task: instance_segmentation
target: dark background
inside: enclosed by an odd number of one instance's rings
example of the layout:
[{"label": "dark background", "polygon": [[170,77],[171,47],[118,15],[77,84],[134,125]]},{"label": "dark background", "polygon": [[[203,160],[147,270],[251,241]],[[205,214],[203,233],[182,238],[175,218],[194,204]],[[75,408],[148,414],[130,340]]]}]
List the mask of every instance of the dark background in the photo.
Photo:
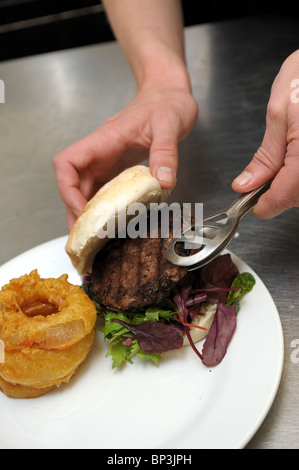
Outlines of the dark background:
[{"label": "dark background", "polygon": [[[100,0],[0,0],[0,61],[46,52],[109,41],[114,39]],[[252,15],[289,15],[294,17],[294,11],[290,4],[276,6],[274,0],[265,0],[245,2],[241,1],[237,4],[235,0],[217,3],[213,2],[199,3],[193,0],[183,0],[182,4],[184,13],[185,25],[189,26],[201,23]]]}]

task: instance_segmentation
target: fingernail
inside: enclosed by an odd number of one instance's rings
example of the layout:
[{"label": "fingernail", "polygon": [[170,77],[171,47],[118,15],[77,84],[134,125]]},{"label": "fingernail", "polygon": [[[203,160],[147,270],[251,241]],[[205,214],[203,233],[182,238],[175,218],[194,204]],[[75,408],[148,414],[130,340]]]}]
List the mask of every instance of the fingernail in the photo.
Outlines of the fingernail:
[{"label": "fingernail", "polygon": [[174,176],[174,172],[172,168],[162,166],[157,169],[157,174],[156,172],[157,178],[157,179],[163,182],[168,183],[173,183],[175,178]]},{"label": "fingernail", "polygon": [[239,175],[239,176],[235,178],[234,182],[236,185],[243,186],[247,184],[251,180],[252,176],[253,175],[249,172],[245,170]]}]

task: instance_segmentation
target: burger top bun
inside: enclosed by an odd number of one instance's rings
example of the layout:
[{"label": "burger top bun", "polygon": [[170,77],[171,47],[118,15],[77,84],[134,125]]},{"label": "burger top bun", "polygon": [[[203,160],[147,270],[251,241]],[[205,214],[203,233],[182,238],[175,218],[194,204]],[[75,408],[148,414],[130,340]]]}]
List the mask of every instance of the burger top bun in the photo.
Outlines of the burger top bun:
[{"label": "burger top bun", "polygon": [[74,266],[80,275],[91,273],[94,260],[96,255],[105,245],[109,241],[109,237],[100,235],[101,231],[106,231],[109,226],[109,221],[115,223],[116,234],[119,223],[118,216],[121,213],[126,215],[120,219],[126,224],[134,215],[129,216],[126,210],[131,203],[143,203],[147,210],[151,203],[161,203],[169,196],[173,188],[164,190],[161,187],[157,179],[152,176],[148,167],[142,165],[138,165],[127,169],[102,187],[87,204],[80,214],[71,231],[65,247],[66,252],[70,258]]}]

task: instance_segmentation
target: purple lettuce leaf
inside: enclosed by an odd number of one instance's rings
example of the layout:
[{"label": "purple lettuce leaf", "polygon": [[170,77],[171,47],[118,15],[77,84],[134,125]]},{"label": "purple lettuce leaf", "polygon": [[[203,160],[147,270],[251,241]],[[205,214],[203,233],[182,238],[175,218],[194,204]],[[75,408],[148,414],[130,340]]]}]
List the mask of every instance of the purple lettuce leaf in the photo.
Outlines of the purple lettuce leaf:
[{"label": "purple lettuce leaf", "polygon": [[[205,266],[202,267],[197,274],[193,288],[194,290],[198,289],[203,290],[208,289],[205,291],[207,294],[207,301],[214,303],[226,303],[228,292],[220,289],[226,289],[230,288],[232,282],[239,273],[239,270],[232,260],[230,253],[216,258]],[[214,288],[221,288],[218,290]]]},{"label": "purple lettuce leaf", "polygon": [[137,340],[140,349],[145,352],[151,354],[160,354],[171,350],[183,348],[182,326],[174,322],[165,323],[161,323],[149,321],[137,325],[128,323],[118,319],[110,319],[113,321],[120,323],[132,332]]},{"label": "purple lettuce leaf", "polygon": [[237,319],[234,305],[227,306],[219,303],[211,326],[202,350],[202,363],[209,367],[219,364],[222,360],[226,353],[228,345],[235,331]]}]

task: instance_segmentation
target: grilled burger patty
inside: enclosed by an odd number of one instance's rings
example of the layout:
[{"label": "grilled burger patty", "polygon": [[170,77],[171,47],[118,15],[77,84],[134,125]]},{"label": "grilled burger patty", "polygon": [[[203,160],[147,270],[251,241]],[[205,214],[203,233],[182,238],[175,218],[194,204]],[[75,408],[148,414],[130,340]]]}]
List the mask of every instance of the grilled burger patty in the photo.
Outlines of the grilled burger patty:
[{"label": "grilled burger patty", "polygon": [[169,238],[159,238],[113,239],[99,252],[95,259],[91,277],[93,298],[102,305],[115,309],[124,310],[130,310],[161,302],[188,273],[188,268],[175,266],[166,259],[165,251],[173,236]]}]

